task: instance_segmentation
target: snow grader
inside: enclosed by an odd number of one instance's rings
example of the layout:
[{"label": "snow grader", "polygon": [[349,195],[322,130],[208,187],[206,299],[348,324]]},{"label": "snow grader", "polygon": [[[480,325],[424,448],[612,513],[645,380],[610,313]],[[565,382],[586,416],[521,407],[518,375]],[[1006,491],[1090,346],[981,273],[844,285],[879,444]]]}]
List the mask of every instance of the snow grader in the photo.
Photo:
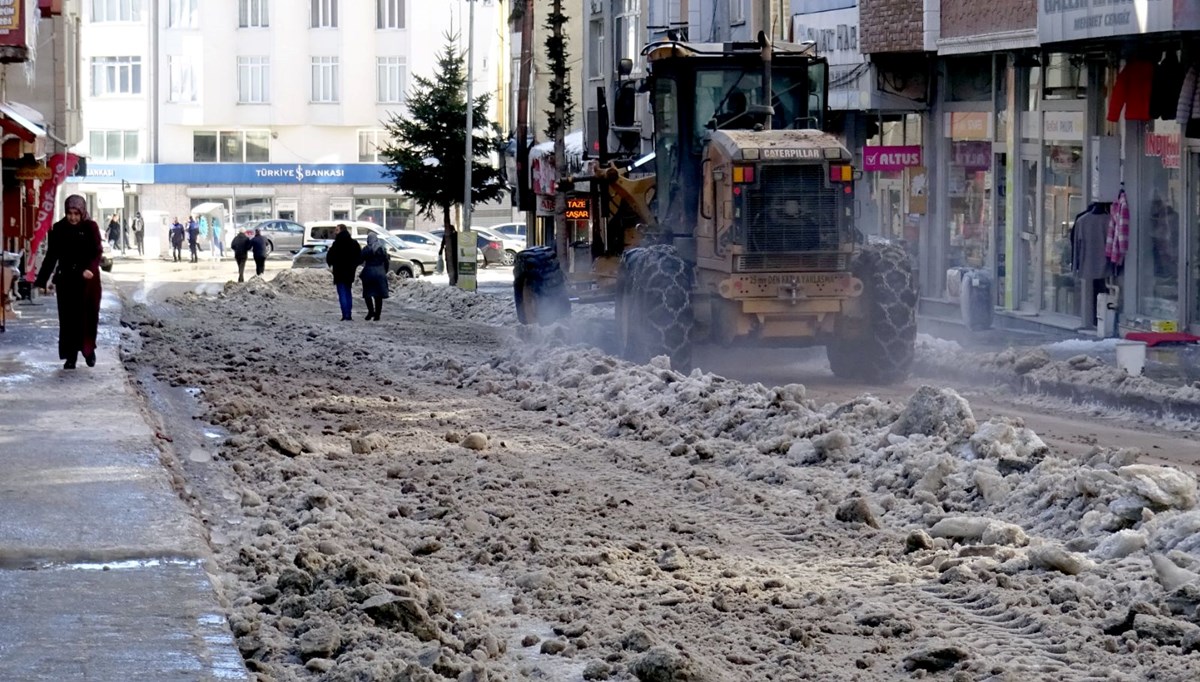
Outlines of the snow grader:
[{"label": "snow grader", "polygon": [[[654,122],[654,158],[609,160],[602,145],[599,164],[561,183],[558,191],[590,194],[595,209],[590,228],[590,258],[574,258],[574,267],[564,267],[552,246],[536,246],[518,254],[514,270],[514,298],[520,323],[546,325],[570,314],[571,304],[616,300],[615,341],[624,357],[643,362],[660,355],[668,355],[676,369],[689,369],[693,344],[824,346],[834,375],[874,383],[895,382],[907,377],[913,362],[918,294],[909,257],[902,245],[868,239],[855,227],[852,155],[835,137],[823,130],[827,118],[828,66],[809,44],[771,43],[761,33],[757,43],[696,44],[665,39],[644,48],[649,74],[641,89],[650,93]],[[600,143],[607,140],[607,114],[601,105]]]}]

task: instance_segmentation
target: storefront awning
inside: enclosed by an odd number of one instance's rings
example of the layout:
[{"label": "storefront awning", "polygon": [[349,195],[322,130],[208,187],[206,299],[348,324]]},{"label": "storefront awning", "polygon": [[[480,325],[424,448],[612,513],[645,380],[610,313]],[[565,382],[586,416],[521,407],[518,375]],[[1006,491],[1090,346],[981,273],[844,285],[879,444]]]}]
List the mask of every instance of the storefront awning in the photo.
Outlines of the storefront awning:
[{"label": "storefront awning", "polygon": [[0,125],[6,133],[14,134],[27,143],[32,143],[39,137],[47,136],[44,126],[44,119],[39,112],[28,107],[15,102],[0,102]]}]

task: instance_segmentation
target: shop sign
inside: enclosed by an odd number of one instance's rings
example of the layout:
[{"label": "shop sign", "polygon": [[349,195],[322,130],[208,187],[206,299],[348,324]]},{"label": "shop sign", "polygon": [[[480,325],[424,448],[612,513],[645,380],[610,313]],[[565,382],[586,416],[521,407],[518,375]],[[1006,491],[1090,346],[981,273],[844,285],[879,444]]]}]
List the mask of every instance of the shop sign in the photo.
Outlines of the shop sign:
[{"label": "shop sign", "polygon": [[530,163],[531,175],[531,185],[533,193],[537,195],[550,195],[554,194],[557,178],[557,174],[552,157],[542,155],[536,156],[531,155]]},{"label": "shop sign", "polygon": [[564,217],[569,220],[576,220],[585,221],[590,220],[591,215],[590,210],[590,202],[588,198],[584,197],[568,197],[566,200],[566,207]]},{"label": "shop sign", "polygon": [[952,145],[952,165],[963,168],[969,171],[989,170],[991,166],[992,146],[991,142],[967,141],[954,141]]},{"label": "shop sign", "polygon": [[866,59],[859,49],[859,10],[857,6],[849,8],[792,15],[792,35],[795,42],[813,41],[817,54],[826,58],[831,66],[842,65],[854,65],[864,63]]},{"label": "shop sign", "polygon": [[15,179],[20,180],[46,180],[51,178],[53,174],[50,168],[45,165],[39,164],[35,166],[26,168],[17,168],[15,171]]},{"label": "shop sign", "polygon": [[1137,35],[1178,30],[1195,30],[1200,19],[1193,2],[1177,0],[1038,0],[1038,38],[1043,43],[1047,43],[1119,36]]},{"label": "shop sign", "polygon": [[1082,112],[1064,112],[1048,111],[1044,113],[1043,126],[1043,133],[1044,139],[1053,140],[1082,141],[1084,129],[1084,116]]},{"label": "shop sign", "polygon": [[555,197],[551,195],[536,195],[536,216],[541,217],[553,217],[555,214]]},{"label": "shop sign", "polygon": [[[52,170],[52,177],[41,185],[41,195],[36,216],[36,228],[30,244],[30,252],[36,254],[42,241],[44,240],[52,225],[58,188],[73,171],[79,159],[77,155],[70,153],[57,153],[50,158],[47,165]],[[27,281],[31,282],[35,281],[37,273],[37,267],[31,267],[26,274]]]},{"label": "shop sign", "polygon": [[1181,165],[1181,138],[1178,132],[1166,134],[1158,133],[1149,130],[1145,133],[1144,144],[1144,156],[1151,158],[1159,158],[1164,169],[1179,169]]},{"label": "shop sign", "polygon": [[992,139],[991,114],[986,112],[952,112],[948,114],[949,118],[948,126],[951,139],[958,140],[988,140]]},{"label": "shop sign", "polygon": [[0,49],[0,61],[22,61],[28,50],[29,42],[25,26],[25,2],[18,0],[0,0]]},{"label": "shop sign", "polygon": [[[189,164],[158,164],[154,166],[154,182],[161,184],[392,184],[386,165],[380,164],[257,164],[193,163]],[[89,168],[89,177],[93,175]]]},{"label": "shop sign", "polygon": [[863,148],[863,168],[867,171],[898,171],[908,167],[922,166],[922,148],[918,146],[869,146]]}]

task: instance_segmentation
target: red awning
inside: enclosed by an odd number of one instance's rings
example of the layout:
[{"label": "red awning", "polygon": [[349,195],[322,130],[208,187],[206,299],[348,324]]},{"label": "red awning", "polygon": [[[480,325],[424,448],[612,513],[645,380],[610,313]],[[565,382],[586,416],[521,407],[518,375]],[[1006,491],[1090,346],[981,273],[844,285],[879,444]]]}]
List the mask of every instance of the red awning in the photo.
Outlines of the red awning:
[{"label": "red awning", "polygon": [[62,13],[63,0],[38,0],[38,4],[41,16],[41,17],[46,18],[54,16],[60,16]]},{"label": "red awning", "polygon": [[0,102],[0,125],[5,133],[13,134],[28,143],[34,143],[38,137],[44,137],[46,133],[45,129],[33,120],[41,116],[37,112],[17,103],[5,102]]}]

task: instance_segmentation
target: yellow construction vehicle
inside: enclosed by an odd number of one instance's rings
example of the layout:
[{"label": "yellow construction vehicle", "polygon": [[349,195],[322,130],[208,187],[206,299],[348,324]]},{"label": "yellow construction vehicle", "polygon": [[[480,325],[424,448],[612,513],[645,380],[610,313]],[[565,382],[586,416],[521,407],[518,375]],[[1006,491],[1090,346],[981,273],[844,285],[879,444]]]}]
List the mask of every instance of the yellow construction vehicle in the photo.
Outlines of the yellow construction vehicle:
[{"label": "yellow construction vehicle", "polygon": [[654,121],[653,172],[641,172],[639,163],[604,159],[590,173],[569,179],[559,191],[590,192],[594,205],[590,255],[565,270],[551,247],[534,247],[517,255],[513,291],[520,322],[546,324],[569,314],[571,302],[616,300],[616,342],[622,354],[635,362],[667,354],[675,367],[689,368],[693,343],[797,345],[825,345],[833,374],[873,382],[898,382],[910,373],[916,330],[917,285],[907,252],[898,244],[866,239],[854,224],[852,154],[832,135],[823,131],[827,113],[828,65],[808,44],[770,43],[760,34],[758,43],[708,44],[661,41],[644,48],[649,75],[642,88],[651,93]]}]

